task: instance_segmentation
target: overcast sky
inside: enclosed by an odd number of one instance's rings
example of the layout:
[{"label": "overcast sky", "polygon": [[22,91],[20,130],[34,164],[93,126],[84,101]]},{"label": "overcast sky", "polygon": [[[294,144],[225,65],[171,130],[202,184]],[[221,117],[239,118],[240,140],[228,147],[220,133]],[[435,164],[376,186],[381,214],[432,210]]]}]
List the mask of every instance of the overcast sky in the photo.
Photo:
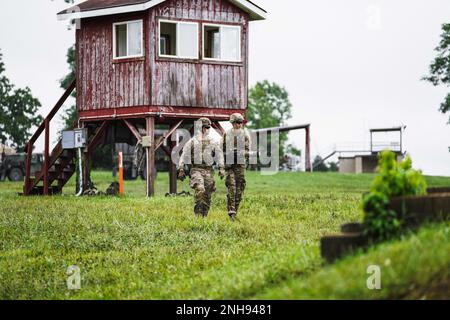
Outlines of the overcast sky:
[{"label": "overcast sky", "polygon": [[[279,83],[289,91],[294,110],[290,124],[312,123],[312,153],[324,156],[336,144],[358,145],[369,141],[369,128],[406,125],[405,148],[411,155],[415,166],[423,170],[426,174],[450,176],[450,125],[446,125],[449,117],[438,112],[439,106],[449,88],[437,88],[419,79],[427,74],[429,64],[435,55],[433,50],[438,43],[442,24],[450,21],[450,1],[446,0],[280,0],[254,0],[269,12],[268,20],[252,23],[250,31],[250,84],[266,79]],[[42,103],[41,114],[46,114],[62,94],[57,81],[68,72],[65,56],[68,47],[74,43],[74,31],[69,31],[65,22],[56,21],[56,13],[67,7],[63,0],[0,0],[0,45],[9,78],[19,87],[29,86]],[[304,133],[294,131],[289,137],[298,148],[304,148]]]}]

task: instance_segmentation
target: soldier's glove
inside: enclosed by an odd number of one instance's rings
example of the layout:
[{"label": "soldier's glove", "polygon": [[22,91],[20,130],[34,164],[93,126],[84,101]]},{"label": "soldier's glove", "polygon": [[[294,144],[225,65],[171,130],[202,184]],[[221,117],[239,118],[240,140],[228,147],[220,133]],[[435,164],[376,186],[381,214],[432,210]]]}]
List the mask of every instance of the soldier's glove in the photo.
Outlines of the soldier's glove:
[{"label": "soldier's glove", "polygon": [[219,176],[221,179],[222,180],[224,179],[225,175],[225,170],[222,168],[220,168],[219,171]]},{"label": "soldier's glove", "polygon": [[186,177],[185,171],[182,169],[180,169],[178,174],[178,178],[179,180],[184,181]]}]

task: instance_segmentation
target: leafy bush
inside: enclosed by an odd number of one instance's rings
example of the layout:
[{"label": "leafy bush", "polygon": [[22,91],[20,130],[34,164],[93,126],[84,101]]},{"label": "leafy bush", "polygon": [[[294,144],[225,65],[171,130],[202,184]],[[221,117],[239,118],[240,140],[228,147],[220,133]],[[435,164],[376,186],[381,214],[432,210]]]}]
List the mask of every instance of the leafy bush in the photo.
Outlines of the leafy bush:
[{"label": "leafy bush", "polygon": [[398,163],[396,159],[396,154],[390,151],[383,151],[380,156],[378,169],[379,173],[373,182],[369,193],[363,197],[362,206],[365,213],[364,223],[366,235],[375,240],[385,240],[396,236],[402,231],[404,224],[404,212],[398,212],[388,209],[389,202],[392,197],[412,195],[421,195],[426,194],[427,185],[421,171],[412,169],[412,161],[408,155],[402,162]]}]

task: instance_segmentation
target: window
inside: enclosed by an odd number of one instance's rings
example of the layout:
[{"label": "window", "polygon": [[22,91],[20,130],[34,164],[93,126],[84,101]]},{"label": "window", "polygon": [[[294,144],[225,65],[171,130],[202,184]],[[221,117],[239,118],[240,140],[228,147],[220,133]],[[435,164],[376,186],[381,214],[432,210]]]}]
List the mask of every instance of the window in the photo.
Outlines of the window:
[{"label": "window", "polygon": [[241,61],[241,28],[238,26],[212,25],[206,24],[204,26],[204,55],[205,59],[237,62]]},{"label": "window", "polygon": [[220,27],[206,26],[205,25],[204,32],[205,36],[204,38],[204,42],[205,50],[204,55],[206,58],[219,59],[220,59]]},{"label": "window", "polygon": [[143,24],[142,19],[138,21],[132,21],[120,23],[115,23],[113,26],[113,37],[114,53],[113,55],[115,59],[127,58],[134,57],[139,57],[143,56]]},{"label": "window", "polygon": [[198,59],[198,24],[196,23],[172,21],[160,20],[159,50],[160,56],[193,59]]}]

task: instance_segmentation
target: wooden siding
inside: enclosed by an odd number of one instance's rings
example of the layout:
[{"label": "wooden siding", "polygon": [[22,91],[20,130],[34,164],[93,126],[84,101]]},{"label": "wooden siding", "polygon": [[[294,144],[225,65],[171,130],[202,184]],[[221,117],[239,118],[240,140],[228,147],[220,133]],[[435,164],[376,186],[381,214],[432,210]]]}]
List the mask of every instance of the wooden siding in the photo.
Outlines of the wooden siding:
[{"label": "wooden siding", "polygon": [[[152,68],[152,104],[164,106],[189,106],[232,109],[246,109],[247,101],[247,54],[248,14],[231,4],[226,0],[170,0],[149,11],[150,29],[152,30],[150,42],[150,59],[155,62]],[[158,58],[158,21],[160,19],[180,19],[197,22],[222,23],[240,25],[242,29],[241,40],[241,47],[242,63],[232,63],[212,62],[200,60],[183,60]],[[202,28],[200,24],[199,37],[202,43]],[[203,55],[201,45],[199,55]]]},{"label": "wooden siding", "polygon": [[[139,15],[128,15],[90,19],[86,19],[82,21],[81,29],[77,31],[77,68],[77,102],[79,110],[89,110],[146,105],[150,104],[149,79],[149,70],[146,58],[113,61],[112,24],[116,22],[139,19],[144,19],[144,35],[148,34],[145,27],[147,19],[145,14]],[[144,52],[148,48],[144,40]]]},{"label": "wooden siding", "polygon": [[[236,109],[245,110],[247,105],[248,77],[248,14],[225,0],[169,0],[145,12],[129,14],[82,19],[81,29],[77,31],[77,103],[79,111],[146,106],[179,107],[196,107],[222,109]],[[242,29],[241,40],[242,63],[233,63],[211,62],[200,60],[186,60],[158,58],[158,18],[171,19],[181,19],[198,22],[221,23],[240,25]],[[121,61],[112,61],[112,23],[131,20],[144,19],[144,58]],[[199,38],[202,44],[202,29],[200,24]]]}]

